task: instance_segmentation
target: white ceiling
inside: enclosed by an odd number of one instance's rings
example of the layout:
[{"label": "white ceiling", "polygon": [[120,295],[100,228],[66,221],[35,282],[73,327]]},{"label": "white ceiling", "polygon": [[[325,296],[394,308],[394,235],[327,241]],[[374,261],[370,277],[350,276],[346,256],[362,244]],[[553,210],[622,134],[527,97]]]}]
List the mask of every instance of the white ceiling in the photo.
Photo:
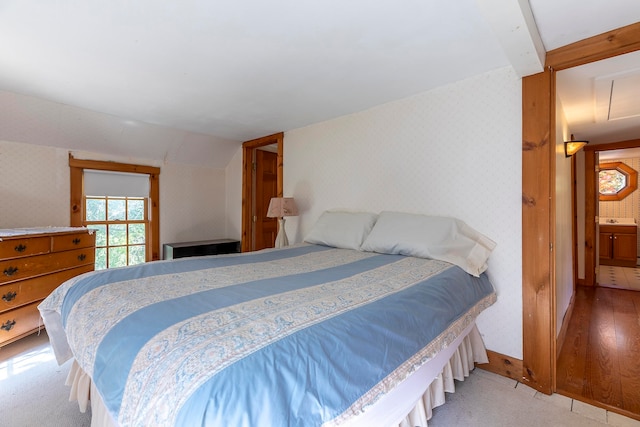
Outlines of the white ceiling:
[{"label": "white ceiling", "polygon": [[[137,134],[128,128],[152,126],[156,141],[161,129],[171,129],[171,135],[155,146],[148,136],[121,141],[122,146],[137,144],[135,151],[162,158],[172,153],[187,162],[188,149],[177,150],[175,145],[186,147],[193,138],[200,144],[224,145],[308,125],[365,109],[511,64],[520,76],[540,72],[545,51],[639,21],[640,2],[636,0],[450,0],[328,0],[312,2],[289,0],[134,0],[59,0],[51,3],[34,0],[3,0],[0,4],[0,114],[9,110],[2,101],[11,98],[13,119],[36,103],[41,111],[64,107],[66,116],[79,117],[84,109],[99,115],[108,124],[104,139],[110,141],[117,134]],[[15,129],[0,117],[0,138],[18,138],[32,129]],[[82,138],[77,138],[77,148],[96,149],[82,146]],[[566,109],[574,108],[569,101],[562,102]],[[81,123],[96,124],[83,116]]]},{"label": "white ceiling", "polygon": [[[627,54],[558,72],[557,77],[557,89],[565,115],[576,140],[587,139],[592,144],[598,144],[636,139],[640,139],[640,51]],[[616,119],[616,115],[625,117]]]}]

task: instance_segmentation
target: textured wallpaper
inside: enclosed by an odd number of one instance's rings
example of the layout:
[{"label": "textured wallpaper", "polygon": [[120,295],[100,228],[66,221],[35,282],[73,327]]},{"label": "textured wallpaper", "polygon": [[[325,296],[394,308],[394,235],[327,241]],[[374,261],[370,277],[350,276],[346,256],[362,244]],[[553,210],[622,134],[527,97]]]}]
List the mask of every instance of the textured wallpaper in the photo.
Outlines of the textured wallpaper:
[{"label": "textured wallpaper", "polygon": [[[68,150],[24,143],[0,141],[0,228],[48,226],[69,226],[69,181]],[[161,243],[210,239],[226,237],[225,169],[211,168],[180,163],[162,163],[154,160],[122,158],[95,153],[77,152],[73,154],[78,158],[134,163],[160,167],[160,237]]]},{"label": "textured wallpaper", "polygon": [[521,162],[521,82],[510,68],[505,68],[362,112],[284,133],[284,196],[295,196],[302,215],[287,220],[287,232],[291,241],[301,241],[324,210],[332,208],[358,209],[374,212],[389,210],[458,217],[497,242],[497,246],[489,261],[489,274],[498,292],[498,303],[480,316],[478,324],[488,349],[522,359]]},{"label": "textured wallpaper", "polygon": [[0,228],[30,227],[37,226],[69,226],[70,187],[69,180],[68,151],[49,147],[0,141]]}]

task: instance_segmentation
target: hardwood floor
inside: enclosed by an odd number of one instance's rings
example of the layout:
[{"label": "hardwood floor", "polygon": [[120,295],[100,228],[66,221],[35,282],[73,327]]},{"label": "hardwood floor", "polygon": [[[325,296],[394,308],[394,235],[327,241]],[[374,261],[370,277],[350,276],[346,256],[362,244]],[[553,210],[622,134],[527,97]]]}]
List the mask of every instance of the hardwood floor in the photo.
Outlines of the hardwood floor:
[{"label": "hardwood floor", "polygon": [[579,287],[576,290],[573,313],[568,328],[564,344],[561,350],[557,365],[557,392],[564,395],[640,420],[640,292],[602,287]]}]

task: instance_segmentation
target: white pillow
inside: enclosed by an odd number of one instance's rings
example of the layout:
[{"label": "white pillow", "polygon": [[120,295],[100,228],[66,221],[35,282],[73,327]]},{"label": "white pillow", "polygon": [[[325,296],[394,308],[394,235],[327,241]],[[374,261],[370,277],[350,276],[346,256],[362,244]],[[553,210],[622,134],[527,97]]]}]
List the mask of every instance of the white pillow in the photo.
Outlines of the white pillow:
[{"label": "white pillow", "polygon": [[318,220],[311,231],[304,240],[305,242],[324,245],[338,248],[353,249],[359,250],[364,240],[371,230],[377,219],[377,215],[372,213],[364,212],[330,211],[325,211]]},{"label": "white pillow", "polygon": [[478,276],[487,269],[487,260],[497,243],[473,229],[462,221],[454,218],[430,216],[395,212],[381,212],[375,225],[361,247],[362,250],[389,254],[398,254],[417,257],[442,260],[458,265],[470,274]]}]

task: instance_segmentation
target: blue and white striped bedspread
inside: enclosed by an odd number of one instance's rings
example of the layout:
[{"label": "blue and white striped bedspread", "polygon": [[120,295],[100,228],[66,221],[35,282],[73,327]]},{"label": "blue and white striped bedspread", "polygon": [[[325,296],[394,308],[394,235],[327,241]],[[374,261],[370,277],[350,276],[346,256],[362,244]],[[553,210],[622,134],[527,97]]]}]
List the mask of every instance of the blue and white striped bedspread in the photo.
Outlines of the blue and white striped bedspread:
[{"label": "blue and white striped bedspread", "polygon": [[302,244],[290,248],[224,256],[183,259],[91,273],[66,282],[41,304],[40,309],[58,311],[71,349],[81,368],[92,378],[113,418],[123,426],[153,425],[290,426],[333,424],[342,422],[361,412],[450,343],[484,309],[495,301],[494,289],[485,275],[476,278],[445,262],[394,255],[386,255]]}]

